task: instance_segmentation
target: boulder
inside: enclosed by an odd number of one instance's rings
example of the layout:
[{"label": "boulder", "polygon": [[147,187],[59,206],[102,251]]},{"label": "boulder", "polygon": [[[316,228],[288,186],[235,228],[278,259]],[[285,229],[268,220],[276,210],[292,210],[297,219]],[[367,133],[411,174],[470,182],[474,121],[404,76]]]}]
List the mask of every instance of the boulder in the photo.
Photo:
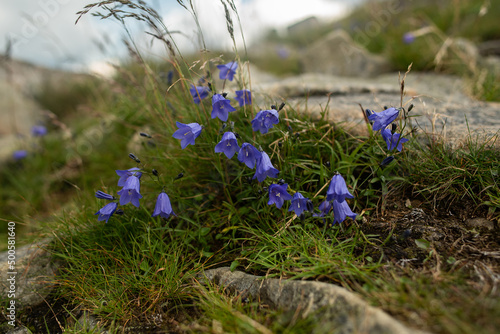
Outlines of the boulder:
[{"label": "boulder", "polygon": [[390,71],[390,64],[388,60],[381,56],[372,54],[354,42],[347,32],[341,29],[337,29],[329,34],[325,37],[320,39],[307,48],[300,57],[304,72],[320,73],[340,76],[359,77],[372,77]]}]

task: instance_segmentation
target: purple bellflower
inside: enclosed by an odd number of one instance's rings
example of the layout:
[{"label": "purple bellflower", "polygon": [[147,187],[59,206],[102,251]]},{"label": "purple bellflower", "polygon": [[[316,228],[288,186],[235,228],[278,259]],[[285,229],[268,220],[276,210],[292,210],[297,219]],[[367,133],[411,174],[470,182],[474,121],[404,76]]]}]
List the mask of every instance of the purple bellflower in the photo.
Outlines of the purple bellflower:
[{"label": "purple bellflower", "polygon": [[14,160],[18,161],[23,159],[27,157],[28,154],[26,150],[17,150],[15,151],[14,151],[12,156]]},{"label": "purple bellflower", "polygon": [[283,205],[285,200],[292,200],[292,196],[285,190],[288,188],[288,184],[278,185],[280,184],[273,184],[269,186],[269,198],[268,205],[270,205],[275,204],[277,208],[281,209]]},{"label": "purple bellflower", "polygon": [[298,216],[299,216],[305,211],[309,211],[308,207],[308,203],[309,199],[304,197],[301,193],[297,192],[292,196],[291,203],[289,210],[287,211],[294,211],[294,213]]},{"label": "purple bellflower", "polygon": [[219,77],[222,80],[226,80],[232,81],[236,72],[236,70],[238,67],[238,63],[233,61],[223,65],[217,65],[217,68],[220,70]]},{"label": "purple bellflower", "polygon": [[248,143],[243,143],[240,149],[237,157],[239,161],[245,163],[246,166],[252,169],[254,168],[257,162],[261,157],[261,152],[252,145]]},{"label": "purple bellflower", "polygon": [[260,182],[264,181],[267,176],[274,178],[276,178],[279,172],[276,168],[274,168],[267,153],[263,152],[261,152],[261,156],[257,161],[256,173],[254,175],[252,179],[256,179]]},{"label": "purple bellflower", "polygon": [[368,117],[369,121],[374,121],[373,128],[374,131],[377,131],[381,129],[384,129],[397,118],[399,114],[399,110],[395,108],[389,108],[385,110],[380,112],[376,112],[369,116]]},{"label": "purple bellflower", "polygon": [[208,97],[210,90],[210,88],[206,86],[197,86],[191,85],[190,90],[190,92],[192,96],[195,103],[198,104],[204,99]]},{"label": "purple bellflower", "polygon": [[173,211],[170,201],[169,197],[165,192],[161,192],[158,196],[154,211],[151,217],[155,217],[159,215],[167,220],[171,214],[176,215]]},{"label": "purple bellflower", "polygon": [[390,130],[386,128],[382,131],[381,132],[383,139],[386,141],[387,145],[387,149],[390,151],[394,149],[395,147],[400,153],[402,150],[402,144],[409,141],[410,140],[406,138],[402,138],[400,134],[396,133],[392,133],[391,130]]},{"label": "purple bellflower", "polygon": [[222,95],[218,94],[214,94],[212,98],[212,107],[211,118],[213,119],[217,117],[218,118],[225,123],[228,119],[228,113],[230,112],[234,112],[236,109],[230,105],[230,100],[224,98]]},{"label": "purple bellflower", "polygon": [[139,208],[139,199],[143,197],[140,193],[140,181],[138,177],[133,175],[128,177],[124,187],[116,194],[120,195],[120,205],[124,205],[130,202],[135,206]]},{"label": "purple bellflower", "polygon": [[259,131],[263,134],[267,133],[270,128],[273,128],[273,124],[278,124],[279,122],[278,112],[273,109],[269,110],[265,110],[259,111],[255,117],[251,122],[253,131]]},{"label": "purple bellflower", "polygon": [[339,202],[343,202],[347,198],[354,198],[354,196],[348,191],[345,180],[341,175],[337,173],[332,177],[327,193],[327,198],[326,196],[327,201],[337,200]]},{"label": "purple bellflower", "polygon": [[405,44],[410,44],[414,42],[416,37],[415,36],[412,32],[408,32],[404,34],[402,39]]},{"label": "purple bellflower", "polygon": [[242,89],[244,90],[239,90],[235,92],[236,94],[236,98],[235,98],[239,104],[240,108],[241,107],[245,105],[251,105],[252,103],[251,91],[247,89]]},{"label": "purple bellflower", "polygon": [[139,171],[140,169],[136,167],[125,170],[115,170],[115,171],[120,178],[118,182],[118,186],[120,187],[124,187],[127,180],[129,176],[135,176],[139,178],[140,179],[142,175],[142,172]]},{"label": "purple bellflower", "polygon": [[45,126],[41,125],[36,125],[32,127],[31,132],[34,137],[41,137],[46,135],[47,134],[47,130]]},{"label": "purple bellflower", "polygon": [[109,203],[99,210],[95,215],[98,215],[98,221],[101,221],[106,220],[106,224],[107,223],[109,219],[115,212],[118,204],[116,202],[113,202]]},{"label": "purple bellflower", "polygon": [[113,200],[117,199],[113,196],[103,192],[103,191],[98,190],[97,192],[96,190],[95,197],[96,197],[100,199]]},{"label": "purple bellflower", "polygon": [[231,159],[233,157],[236,152],[240,150],[240,148],[238,145],[236,137],[234,133],[232,132],[225,132],[221,140],[215,147],[215,153],[223,153],[228,157],[226,158]]},{"label": "purple bellflower", "polygon": [[334,200],[332,204],[334,213],[334,220],[333,224],[339,223],[337,224],[339,224],[343,222],[347,216],[353,219],[353,220],[356,218],[357,214],[352,212],[347,202],[346,201],[340,202],[336,200]]},{"label": "purple bellflower", "polygon": [[176,122],[177,127],[179,128],[172,136],[177,139],[181,139],[181,148],[183,149],[190,144],[195,146],[195,139],[200,135],[202,130],[202,126],[197,123],[193,123],[185,124],[178,122]]},{"label": "purple bellflower", "polygon": [[332,207],[332,205],[330,201],[326,200],[324,200],[319,206],[320,213],[318,214],[314,213],[313,216],[314,217],[324,217],[331,211]]}]

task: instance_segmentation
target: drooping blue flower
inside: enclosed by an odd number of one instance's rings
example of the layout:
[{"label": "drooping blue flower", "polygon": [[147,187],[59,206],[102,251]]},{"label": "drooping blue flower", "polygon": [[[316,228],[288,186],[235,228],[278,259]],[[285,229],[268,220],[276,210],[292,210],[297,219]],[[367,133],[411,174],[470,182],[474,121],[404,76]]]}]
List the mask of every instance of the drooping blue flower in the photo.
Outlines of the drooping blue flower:
[{"label": "drooping blue flower", "polygon": [[18,161],[23,159],[27,157],[28,154],[26,150],[17,150],[15,151],[14,151],[12,156],[14,160]]},{"label": "drooping blue flower", "polygon": [[117,194],[120,195],[120,205],[124,205],[130,202],[135,206],[139,208],[139,199],[143,197],[140,193],[140,181],[138,177],[132,175],[127,178],[125,185]]},{"label": "drooping blue flower", "polygon": [[394,149],[395,147],[400,153],[402,149],[402,144],[409,141],[410,140],[406,138],[402,138],[400,134],[398,133],[392,133],[390,129],[387,128],[381,131],[381,133],[383,138],[386,142],[387,146],[387,149],[390,151]]},{"label": "drooping blue flower", "polygon": [[151,217],[155,217],[159,215],[164,218],[167,219],[171,214],[176,215],[173,211],[170,201],[169,197],[165,192],[161,192],[158,196],[154,211]]},{"label": "drooping blue flower", "polygon": [[41,137],[46,135],[47,134],[47,130],[45,126],[41,125],[36,125],[32,127],[31,132],[33,136],[37,137]]},{"label": "drooping blue flower", "polygon": [[234,61],[233,61],[223,65],[217,65],[217,68],[220,70],[219,77],[222,80],[226,80],[232,81],[236,72],[236,70],[238,67],[238,63]]},{"label": "drooping blue flower", "polygon": [[327,201],[337,200],[339,202],[343,202],[347,198],[354,198],[354,196],[348,191],[345,180],[341,175],[337,173],[332,177],[327,193]]},{"label": "drooping blue flower", "polygon": [[210,90],[210,88],[206,86],[197,86],[191,85],[190,90],[190,92],[192,96],[195,103],[198,104],[204,99],[208,97]]},{"label": "drooping blue flower", "polygon": [[347,216],[353,219],[353,220],[356,218],[357,214],[352,212],[347,202],[346,201],[340,202],[336,201],[335,199],[332,203],[334,214],[334,220],[333,224],[338,223],[340,223],[339,224],[343,222]]},{"label": "drooping blue flower", "polygon": [[276,178],[279,172],[276,168],[274,168],[267,153],[263,152],[261,152],[261,156],[260,157],[257,161],[256,173],[254,175],[252,179],[253,179],[257,178],[259,182],[262,182],[268,176],[274,178]]},{"label": "drooping blue flower", "polygon": [[261,152],[252,145],[248,143],[243,143],[239,151],[238,157],[237,157],[239,161],[245,163],[246,166],[252,169],[254,168],[257,162],[261,157]]},{"label": "drooping blue flower", "polygon": [[415,36],[412,32],[408,32],[404,34],[402,39],[405,44],[409,44],[413,43],[416,37]]},{"label": "drooping blue flower", "polygon": [[200,135],[202,130],[202,126],[197,123],[193,123],[185,124],[178,122],[176,122],[177,127],[179,128],[173,135],[174,138],[181,140],[181,148],[183,149],[190,144],[195,146],[195,139]]},{"label": "drooping blue flower", "polygon": [[244,90],[239,90],[235,92],[236,94],[236,98],[235,98],[239,104],[240,108],[241,107],[245,105],[251,105],[252,103],[251,91],[247,89],[242,89]]},{"label": "drooping blue flower", "polygon": [[270,128],[273,128],[273,125],[279,123],[279,119],[278,112],[273,109],[269,110],[265,110],[259,111],[251,122],[253,131],[259,131],[263,134],[267,133]]},{"label": "drooping blue flower", "polygon": [[238,145],[236,137],[234,133],[229,131],[230,132],[225,132],[221,140],[215,147],[215,153],[223,153],[228,157],[226,158],[231,159],[236,152],[240,150],[240,148]]},{"label": "drooping blue flower", "polygon": [[236,109],[230,105],[230,101],[219,94],[214,94],[212,98],[212,107],[211,118],[213,119],[217,117],[222,121],[225,122],[228,120],[228,113],[230,112],[234,112]]},{"label": "drooping blue flower", "polygon": [[319,206],[320,213],[318,214],[314,213],[313,216],[314,217],[323,217],[327,215],[331,210],[332,209],[332,205],[330,201],[326,200],[324,200]]},{"label": "drooping blue flower", "polygon": [[376,112],[369,116],[368,117],[369,121],[374,121],[373,128],[374,131],[377,131],[381,129],[384,129],[397,118],[399,114],[399,110],[392,107],[380,112]]},{"label": "drooping blue flower", "polygon": [[111,202],[106,205],[97,212],[96,211],[95,215],[98,215],[98,221],[101,221],[106,220],[106,224],[107,223],[109,219],[115,212],[117,208],[118,204],[115,202]]},{"label": "drooping blue flower", "polygon": [[270,185],[268,190],[269,194],[269,198],[268,205],[270,205],[275,204],[277,208],[281,209],[283,205],[285,200],[291,200],[292,196],[287,192],[288,184],[278,185],[280,184],[274,184]]},{"label": "drooping blue flower", "polygon": [[140,169],[136,167],[125,170],[115,170],[115,171],[120,178],[118,182],[118,186],[121,187],[125,186],[126,180],[127,182],[128,177],[132,176],[132,175],[137,177],[140,179],[142,175],[142,172],[140,172]]},{"label": "drooping blue flower", "polygon": [[308,207],[308,203],[309,199],[304,197],[301,193],[297,192],[292,196],[291,203],[289,210],[287,211],[294,211],[297,216],[299,216],[305,211],[309,211]]},{"label": "drooping blue flower", "polygon": [[103,191],[98,190],[97,192],[96,190],[95,197],[96,197],[100,199],[113,200],[117,199],[113,196],[103,192]]}]

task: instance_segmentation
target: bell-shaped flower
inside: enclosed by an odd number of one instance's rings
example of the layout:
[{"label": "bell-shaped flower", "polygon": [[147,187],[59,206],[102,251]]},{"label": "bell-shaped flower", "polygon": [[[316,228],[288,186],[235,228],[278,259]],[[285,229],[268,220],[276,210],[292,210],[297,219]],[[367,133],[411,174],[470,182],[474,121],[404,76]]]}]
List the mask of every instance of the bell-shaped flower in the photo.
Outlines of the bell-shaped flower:
[{"label": "bell-shaped flower", "polygon": [[416,37],[412,32],[408,32],[404,34],[402,39],[405,44],[410,44],[414,42]]},{"label": "bell-shaped flower", "polygon": [[278,112],[273,109],[269,110],[265,110],[259,111],[251,122],[253,131],[259,131],[263,134],[267,133],[270,128],[273,128],[273,125],[279,123],[279,119]]},{"label": "bell-shaped flower", "polygon": [[234,93],[236,93],[236,97],[235,98],[239,104],[240,108],[241,107],[245,105],[251,105],[252,103],[251,91],[247,89],[242,89],[244,90],[239,90]]},{"label": "bell-shaped flower", "polygon": [[324,217],[331,211],[332,207],[332,205],[330,201],[326,200],[324,200],[319,206],[320,213],[318,214],[314,213],[313,216],[314,217]]},{"label": "bell-shaped flower", "polygon": [[100,199],[113,200],[117,199],[113,196],[103,192],[103,191],[98,190],[97,192],[96,190],[95,197],[96,197]]},{"label": "bell-shaped flower", "polygon": [[369,116],[368,117],[369,120],[374,122],[373,125],[373,130],[376,131],[381,130],[379,129],[384,129],[397,118],[399,114],[399,110],[392,107],[380,112],[375,112]]},{"label": "bell-shaped flower", "polygon": [[228,119],[228,113],[230,112],[234,112],[236,109],[230,105],[230,100],[224,98],[222,95],[218,94],[214,94],[212,98],[212,107],[211,118],[213,119],[217,117],[218,118],[225,123]]},{"label": "bell-shaped flower", "polygon": [[36,125],[31,128],[31,132],[34,137],[41,137],[46,135],[47,134],[47,130],[45,126],[41,125]]},{"label": "bell-shaped flower", "polygon": [[195,103],[198,104],[204,99],[208,97],[210,90],[210,88],[206,86],[197,86],[191,85],[190,89],[190,93],[192,96]]},{"label": "bell-shaped flower", "polygon": [[269,177],[276,178],[279,172],[276,168],[274,168],[267,153],[263,152],[261,152],[261,156],[260,157],[257,161],[256,173],[254,175],[252,179],[256,179],[260,182],[264,181],[265,178],[269,176]]},{"label": "bell-shaped flower", "polygon": [[135,206],[139,208],[139,199],[143,197],[140,193],[140,181],[137,176],[131,175],[133,176],[128,177],[124,187],[116,194],[120,195],[120,205],[124,205],[130,202]]},{"label": "bell-shaped flower", "polygon": [[239,161],[245,163],[246,166],[252,169],[254,168],[257,162],[261,157],[261,152],[252,145],[248,143],[243,143],[240,149],[237,157]]},{"label": "bell-shaped flower", "polygon": [[164,218],[167,219],[171,214],[176,215],[173,211],[170,201],[169,197],[165,192],[161,192],[158,196],[154,211],[151,217],[155,217],[159,215]]},{"label": "bell-shaped flower", "polygon": [[309,199],[304,197],[301,193],[297,192],[292,196],[291,203],[291,204],[288,211],[294,211],[294,213],[298,216],[299,216],[305,211],[310,211],[311,207],[311,206],[307,204],[310,203]]},{"label": "bell-shaped flower", "polygon": [[347,202],[346,201],[340,202],[336,201],[338,200],[333,200],[332,204],[334,213],[334,220],[333,224],[338,223],[340,223],[339,224],[343,222],[347,216],[353,219],[353,220],[356,218],[357,214],[352,212]]},{"label": "bell-shaped flower", "polygon": [[23,159],[27,157],[28,154],[26,150],[17,150],[15,151],[14,151],[12,156],[14,160],[18,161]]},{"label": "bell-shaped flower", "polygon": [[348,191],[345,180],[341,175],[337,173],[332,177],[327,193],[327,201],[337,200],[339,202],[343,202],[347,198],[354,198],[354,196]]},{"label": "bell-shaped flower", "polygon": [[238,63],[234,61],[233,61],[223,65],[217,65],[217,68],[220,70],[219,77],[222,80],[226,80],[232,81],[236,72],[236,70],[238,67]]},{"label": "bell-shaped flower", "polygon": [[270,185],[268,190],[269,194],[269,198],[268,205],[270,205],[275,204],[277,208],[281,209],[283,205],[285,200],[291,200],[292,196],[287,192],[288,184],[282,184],[284,185],[277,184],[273,184],[271,185]]},{"label": "bell-shaped flower", "polygon": [[99,210],[95,215],[98,215],[98,221],[106,220],[106,224],[107,223],[109,219],[115,212],[118,204],[116,202],[112,202],[110,203],[109,203]]},{"label": "bell-shaped flower", "polygon": [[402,144],[409,141],[410,140],[406,138],[402,138],[400,134],[398,133],[392,133],[390,129],[387,128],[381,131],[381,133],[383,138],[386,142],[387,146],[387,149],[390,151],[394,149],[395,147],[400,153],[402,150]]},{"label": "bell-shaped flower", "polygon": [[236,152],[240,150],[240,148],[238,145],[236,137],[234,133],[232,132],[225,132],[221,140],[215,147],[215,153],[223,153],[228,157],[226,158],[231,159]]},{"label": "bell-shaped flower", "polygon": [[115,170],[115,171],[120,178],[118,181],[118,186],[121,187],[125,186],[125,184],[129,176],[133,176],[132,175],[137,177],[140,179],[142,175],[142,172],[139,171],[140,169],[136,167],[125,170]]},{"label": "bell-shaped flower", "polygon": [[178,122],[176,122],[177,127],[179,128],[172,136],[177,139],[181,139],[181,148],[183,149],[190,144],[195,146],[195,139],[200,135],[202,130],[202,126],[197,123],[193,123],[185,124]]}]

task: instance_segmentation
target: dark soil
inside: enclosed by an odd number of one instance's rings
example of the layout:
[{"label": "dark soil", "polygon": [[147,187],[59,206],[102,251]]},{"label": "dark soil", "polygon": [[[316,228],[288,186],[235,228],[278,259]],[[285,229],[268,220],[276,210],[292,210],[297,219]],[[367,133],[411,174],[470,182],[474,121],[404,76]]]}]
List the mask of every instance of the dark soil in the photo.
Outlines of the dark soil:
[{"label": "dark soil", "polygon": [[[488,220],[486,210],[476,210],[477,205],[470,203],[458,203],[448,209],[431,207],[418,200],[400,200],[392,199],[385,212],[361,225],[361,228],[366,235],[379,235],[381,240],[387,240],[384,244],[377,248],[371,249],[372,257],[383,256],[385,260],[396,264],[418,268],[440,265],[442,269],[457,269],[465,267],[486,266],[494,273],[500,273],[500,230],[493,220]],[[434,255],[428,255],[432,250]]]}]

